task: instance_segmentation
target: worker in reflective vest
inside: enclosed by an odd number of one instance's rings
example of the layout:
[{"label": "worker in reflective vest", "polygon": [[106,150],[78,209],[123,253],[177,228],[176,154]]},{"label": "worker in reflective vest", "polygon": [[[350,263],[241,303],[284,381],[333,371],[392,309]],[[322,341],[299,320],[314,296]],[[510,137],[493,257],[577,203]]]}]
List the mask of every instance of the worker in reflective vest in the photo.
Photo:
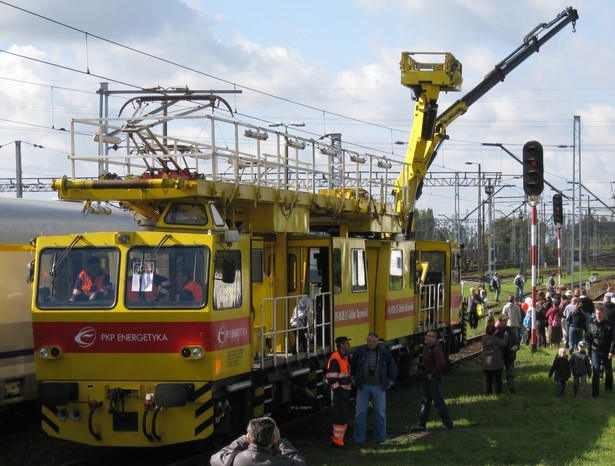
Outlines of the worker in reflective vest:
[{"label": "worker in reflective vest", "polygon": [[347,427],[347,415],[352,386],[350,376],[350,365],[348,352],[350,347],[350,339],[344,336],[339,336],[335,341],[338,350],[332,354],[328,362],[326,376],[326,380],[331,390],[332,412],[332,435],[331,439],[333,447],[340,447],[344,446],[344,438]]},{"label": "worker in reflective vest", "polygon": [[186,270],[180,270],[177,271],[176,279],[177,289],[176,301],[184,301],[203,302],[203,289],[201,285],[190,279],[191,274]]},{"label": "worker in reflective vest", "polygon": [[105,269],[101,268],[101,262],[100,258],[96,256],[89,257],[87,268],[80,272],[75,284],[70,301],[83,300],[94,300],[109,297],[112,290],[109,276]]}]

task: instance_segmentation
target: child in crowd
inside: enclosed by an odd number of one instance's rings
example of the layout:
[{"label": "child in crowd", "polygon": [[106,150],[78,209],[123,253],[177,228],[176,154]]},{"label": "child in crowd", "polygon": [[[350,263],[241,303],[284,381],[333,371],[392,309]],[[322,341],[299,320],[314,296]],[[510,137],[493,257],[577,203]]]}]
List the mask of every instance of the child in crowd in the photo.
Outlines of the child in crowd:
[{"label": "child in crowd", "polygon": [[524,316],[522,327],[523,327],[522,331],[523,333],[522,338],[522,342],[524,342],[526,346],[529,345],[531,337],[531,310],[527,310],[525,318]]},{"label": "child in crowd", "polygon": [[554,375],[554,379],[557,383],[556,388],[556,397],[564,397],[566,382],[570,377],[570,367],[565,348],[559,348],[549,373],[549,378]]},{"label": "child in crowd", "polygon": [[478,286],[479,291],[479,295],[482,299],[484,304],[486,304],[488,300],[487,294],[486,290],[480,285]]},{"label": "child in crowd", "polygon": [[573,392],[575,397],[577,396],[580,389],[581,396],[585,397],[586,395],[587,380],[591,375],[591,361],[585,350],[587,343],[582,340],[578,343],[577,350],[572,355],[570,361],[570,367],[573,378]]}]

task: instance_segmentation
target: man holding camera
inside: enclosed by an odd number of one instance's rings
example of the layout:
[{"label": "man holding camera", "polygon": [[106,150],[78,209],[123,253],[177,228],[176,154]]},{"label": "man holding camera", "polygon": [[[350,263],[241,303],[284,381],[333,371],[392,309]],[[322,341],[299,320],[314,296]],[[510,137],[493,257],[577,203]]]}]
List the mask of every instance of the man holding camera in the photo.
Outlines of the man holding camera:
[{"label": "man holding camera", "polygon": [[372,401],[375,430],[375,442],[380,443],[386,439],[386,392],[394,383],[397,376],[397,367],[392,355],[386,346],[380,344],[379,336],[374,332],[370,332],[367,338],[367,344],[359,348],[355,353],[351,362],[351,377],[353,382],[357,387],[354,438],[354,443],[359,444],[366,443],[367,417],[369,402]]}]

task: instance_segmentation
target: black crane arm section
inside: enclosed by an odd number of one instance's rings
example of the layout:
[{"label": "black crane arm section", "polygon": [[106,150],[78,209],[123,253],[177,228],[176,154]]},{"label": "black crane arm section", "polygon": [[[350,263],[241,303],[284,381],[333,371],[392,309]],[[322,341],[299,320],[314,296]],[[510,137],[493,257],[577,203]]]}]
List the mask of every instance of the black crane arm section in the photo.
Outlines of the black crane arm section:
[{"label": "black crane arm section", "polygon": [[493,70],[486,75],[482,82],[477,85],[464,96],[444,111],[435,121],[435,130],[439,133],[445,133],[447,126],[459,116],[466,112],[469,107],[477,101],[500,82],[504,81],[505,77],[534,53],[539,51],[540,47],[570,23],[572,23],[574,33],[578,14],[576,9],[568,7],[549,23],[541,23],[526,35],[521,45],[503,60],[495,66]]}]

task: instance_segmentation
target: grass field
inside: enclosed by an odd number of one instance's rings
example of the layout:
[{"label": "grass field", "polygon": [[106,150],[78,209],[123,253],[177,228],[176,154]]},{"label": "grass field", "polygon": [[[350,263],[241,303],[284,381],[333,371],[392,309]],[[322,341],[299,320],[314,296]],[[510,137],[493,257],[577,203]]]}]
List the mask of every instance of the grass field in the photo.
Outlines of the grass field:
[{"label": "grass field", "polygon": [[[312,466],[337,465],[367,466],[420,465],[598,465],[615,464],[615,393],[604,394],[602,383],[600,397],[574,398],[572,394],[572,380],[567,383],[565,398],[555,399],[555,382],[548,378],[548,372],[557,349],[540,349],[534,353],[524,345],[518,354],[516,369],[517,379],[517,395],[486,396],[482,394],[482,373],[480,367],[471,361],[445,375],[444,394],[456,426],[451,430],[442,429],[436,412],[433,407],[427,433],[411,434],[407,431],[417,423],[420,398],[420,384],[398,387],[388,393],[388,440],[381,444],[368,443],[362,446],[352,444],[352,418],[349,425],[348,444],[344,449],[329,448],[329,425],[306,425],[302,435],[289,436]],[[368,440],[372,426],[368,423]]]}]

